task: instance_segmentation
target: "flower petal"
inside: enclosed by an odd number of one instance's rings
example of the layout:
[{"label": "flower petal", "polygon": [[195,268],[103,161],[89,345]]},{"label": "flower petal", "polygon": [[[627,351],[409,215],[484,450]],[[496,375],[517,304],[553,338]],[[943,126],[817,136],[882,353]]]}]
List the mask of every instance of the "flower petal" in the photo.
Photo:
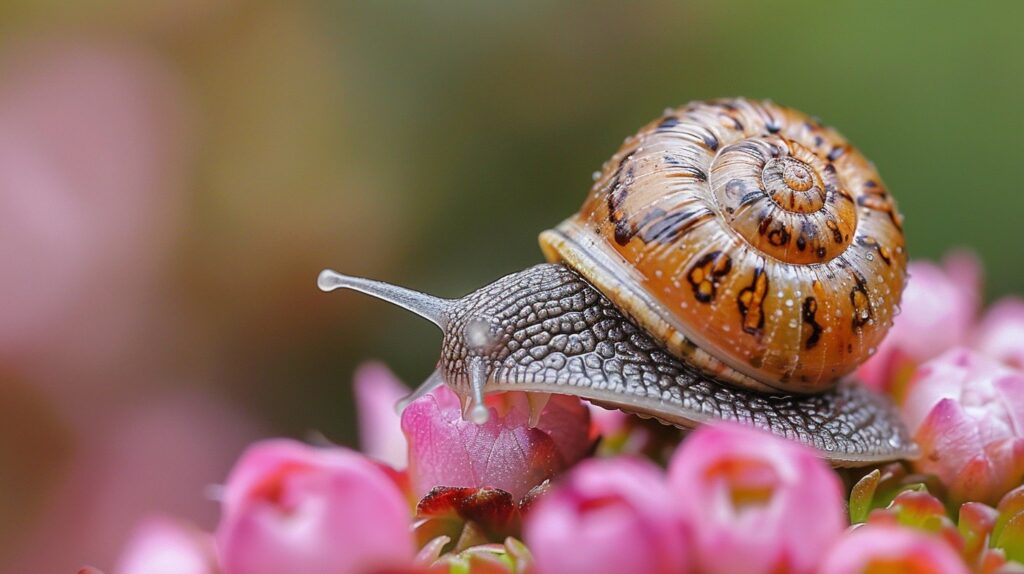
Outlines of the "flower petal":
[{"label": "flower petal", "polygon": [[396,469],[404,469],[407,463],[407,449],[406,440],[401,429],[400,416],[396,410],[397,402],[409,393],[409,389],[402,384],[387,367],[380,363],[366,363],[357,370],[354,379],[354,385],[359,427],[360,445],[363,453],[389,465]]},{"label": "flower petal", "polygon": [[459,398],[445,386],[407,406],[402,416],[402,427],[409,444],[409,470],[416,496],[422,496],[436,486],[479,487],[496,488],[511,493],[518,501],[532,488],[574,463],[588,452],[589,413],[577,399],[569,397],[552,397],[545,408],[536,427],[530,427],[529,402],[523,394],[507,393],[489,400],[490,419],[482,424],[462,420]]}]

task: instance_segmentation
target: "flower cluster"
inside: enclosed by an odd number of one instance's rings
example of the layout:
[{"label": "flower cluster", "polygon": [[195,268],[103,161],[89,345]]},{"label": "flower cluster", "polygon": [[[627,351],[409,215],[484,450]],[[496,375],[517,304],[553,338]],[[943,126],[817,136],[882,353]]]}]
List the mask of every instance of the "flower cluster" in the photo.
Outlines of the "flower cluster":
[{"label": "flower cluster", "polygon": [[938,476],[948,489],[951,503],[974,501],[996,504],[1004,494],[1024,480],[1024,300],[1012,296],[996,302],[978,319],[981,284],[979,266],[971,256],[961,253],[949,256],[942,266],[925,262],[913,262],[908,266],[911,279],[903,296],[902,312],[877,354],[857,372],[868,385],[890,393],[901,406],[904,419],[922,450],[922,457],[914,464],[917,470]]},{"label": "flower cluster", "polygon": [[392,406],[406,390],[383,365],[368,365],[357,373],[355,385],[363,452],[339,446],[314,446],[283,439],[255,443],[241,456],[222,488],[220,521],[214,532],[203,532],[173,519],[153,517],[139,525],[112,574],[252,574],[285,572],[358,574],[497,573],[809,573],[920,572],[991,574],[1024,571],[1024,342],[1024,302],[1006,299],[976,322],[979,275],[972,261],[959,256],[942,267],[918,262],[892,337],[861,373],[875,388],[892,394],[924,453],[920,460],[839,474],[808,448],[748,427],[725,423],[701,426],[680,441],[677,430],[585,404],[572,397],[508,393],[486,397],[490,420],[480,425],[464,420],[461,400],[444,386],[418,399],[397,415]]}]

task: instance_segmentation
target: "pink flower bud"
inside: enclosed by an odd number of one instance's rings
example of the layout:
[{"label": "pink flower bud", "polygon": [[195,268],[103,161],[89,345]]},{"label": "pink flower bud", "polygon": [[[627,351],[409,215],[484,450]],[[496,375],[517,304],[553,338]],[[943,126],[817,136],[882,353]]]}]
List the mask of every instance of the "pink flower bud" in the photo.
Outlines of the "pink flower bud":
[{"label": "pink flower bud", "polygon": [[538,408],[537,397],[513,392],[488,396],[489,420],[483,424],[463,420],[459,398],[445,386],[410,404],[402,414],[402,427],[409,445],[409,472],[415,495],[422,496],[436,486],[495,488],[509,492],[517,500],[522,498],[530,489],[567,468],[587,454],[591,448],[589,411],[574,397],[553,395],[543,408],[535,426],[530,426],[531,408]]},{"label": "pink flower bud", "polygon": [[752,428],[733,424],[699,427],[677,450],[669,465],[669,483],[674,495],[674,501],[694,538],[698,571],[705,573],[730,573],[809,572],[814,568],[827,546],[840,536],[845,526],[842,486],[836,474],[808,448]]},{"label": "pink flower bud", "polygon": [[913,529],[889,524],[870,524],[853,529],[830,549],[819,570],[819,574],[864,574],[896,572],[917,573],[970,574],[968,570],[955,550],[948,545],[942,538]]},{"label": "pink flower bud", "polygon": [[406,440],[401,430],[400,417],[396,409],[397,402],[409,393],[409,389],[403,385],[387,367],[379,363],[366,363],[358,369],[354,378],[355,399],[358,411],[359,433],[362,453],[398,469],[404,469],[407,463],[407,451]]},{"label": "pink flower bud", "polygon": [[671,503],[671,494],[659,469],[648,461],[624,458],[592,459],[580,464],[546,496],[540,499],[527,515],[525,539],[534,556],[539,574],[610,573],[676,574],[688,571],[689,539]]},{"label": "pink flower bud", "polygon": [[343,448],[317,448],[289,440],[270,440],[254,444],[246,451],[231,473],[225,487],[222,517],[216,533],[218,548],[226,574],[246,574],[296,572],[362,573],[369,570],[410,564],[414,553],[410,524],[410,509],[394,483],[383,470],[361,455]]},{"label": "pink flower bud", "polygon": [[1007,297],[993,304],[985,315],[977,330],[973,346],[982,353],[1018,370],[1024,370],[1024,300],[1014,297]]},{"label": "pink flower bud", "polygon": [[911,383],[902,409],[903,417],[922,450],[922,455],[914,464],[919,471],[937,475],[948,486],[951,502],[976,501],[995,504],[1002,495],[1020,483],[1024,475],[1024,374],[1006,368],[994,361],[967,349],[954,349],[922,366]]},{"label": "pink flower bud", "polygon": [[115,574],[215,574],[219,572],[214,550],[214,544],[212,536],[171,519],[163,517],[155,516],[145,520],[135,529],[118,562]]},{"label": "pink flower bud", "polygon": [[901,300],[901,312],[894,320],[893,326],[875,355],[858,370],[858,377],[875,390],[889,390],[901,380],[908,378],[916,365],[938,355],[952,347],[964,343],[974,322],[980,298],[981,268],[975,257],[967,252],[957,252],[948,256],[941,266],[925,261],[913,261],[908,266],[909,279]]}]

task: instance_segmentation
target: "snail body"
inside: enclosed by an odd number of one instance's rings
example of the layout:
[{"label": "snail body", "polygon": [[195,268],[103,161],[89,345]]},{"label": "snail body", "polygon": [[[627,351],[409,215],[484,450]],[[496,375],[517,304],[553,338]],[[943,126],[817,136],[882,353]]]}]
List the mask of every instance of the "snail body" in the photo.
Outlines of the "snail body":
[{"label": "snail body", "polygon": [[484,393],[512,390],[530,392],[540,410],[548,393],[568,394],[682,427],[719,419],[740,421],[815,447],[836,465],[857,465],[913,456],[916,449],[889,402],[842,378],[870,355],[883,338],[898,308],[906,267],[901,217],[872,165],[839,134],[799,112],[770,103],[737,99],[695,103],[667,112],[628,140],[602,169],[580,211],[539,237],[547,262],[507,276],[460,299],[446,300],[379,282],[323,271],[319,281],[321,289],[352,288],[389,300],[434,321],[445,332],[438,369],[407,400],[446,383],[465,400],[467,416],[485,421]]}]

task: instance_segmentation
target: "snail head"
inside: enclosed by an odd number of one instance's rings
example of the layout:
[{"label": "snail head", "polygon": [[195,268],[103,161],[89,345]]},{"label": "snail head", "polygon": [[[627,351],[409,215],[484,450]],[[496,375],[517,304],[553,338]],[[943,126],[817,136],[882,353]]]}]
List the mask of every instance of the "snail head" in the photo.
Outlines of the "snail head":
[{"label": "snail head", "polygon": [[326,292],[342,288],[358,291],[391,303],[417,314],[439,327],[443,333],[442,353],[436,370],[418,387],[395,406],[399,410],[442,384],[446,384],[462,398],[464,417],[479,424],[485,423],[490,415],[484,400],[493,365],[505,352],[504,340],[507,336],[502,324],[486,303],[494,299],[488,296],[491,285],[460,299],[445,299],[384,282],[344,275],[328,269],[321,272],[318,278],[318,287]]}]

